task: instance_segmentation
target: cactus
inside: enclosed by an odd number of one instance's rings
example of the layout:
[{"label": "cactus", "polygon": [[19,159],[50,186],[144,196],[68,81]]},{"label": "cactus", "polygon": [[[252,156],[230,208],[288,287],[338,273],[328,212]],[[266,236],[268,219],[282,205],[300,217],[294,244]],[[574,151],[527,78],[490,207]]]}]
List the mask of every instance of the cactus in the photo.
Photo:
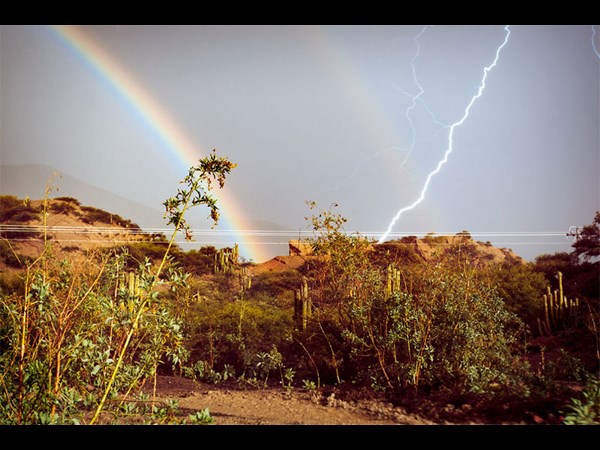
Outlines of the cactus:
[{"label": "cactus", "polygon": [[217,251],[214,255],[214,273],[232,273],[237,265],[238,265],[239,255],[238,245],[237,244],[232,248],[224,248]]},{"label": "cactus", "polygon": [[578,297],[575,300],[569,299],[563,294],[562,273],[558,271],[559,289],[553,292],[549,286],[547,288],[547,293],[543,295],[544,307],[544,316],[543,320],[537,319],[539,331],[541,335],[551,335],[553,331],[557,331],[571,324],[575,324],[579,303]]},{"label": "cactus", "polygon": [[308,289],[307,278],[303,276],[302,284],[299,289],[295,290],[294,313],[294,318],[299,328],[303,330],[306,329],[308,319],[312,314],[312,305],[308,293]]},{"label": "cactus", "polygon": [[243,296],[243,293],[251,288],[252,280],[252,276],[248,274],[248,270],[245,266],[240,270],[239,274],[239,278],[240,292]]},{"label": "cactus", "polygon": [[[129,272],[127,279],[127,284],[129,296],[134,297],[140,295],[140,281],[139,274],[135,274],[134,272]],[[119,278],[119,286],[122,290],[125,286],[125,278],[124,274],[120,274]]]},{"label": "cactus", "polygon": [[393,294],[400,291],[400,270],[394,267],[391,263],[386,269],[386,274],[385,297],[387,298],[391,297]]}]

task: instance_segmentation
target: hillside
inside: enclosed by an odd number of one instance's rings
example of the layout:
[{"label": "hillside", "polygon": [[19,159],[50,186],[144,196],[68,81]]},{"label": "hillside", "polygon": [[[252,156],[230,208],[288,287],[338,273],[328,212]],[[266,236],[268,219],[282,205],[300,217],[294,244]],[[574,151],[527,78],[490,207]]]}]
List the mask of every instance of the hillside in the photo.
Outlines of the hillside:
[{"label": "hillside", "polygon": [[[79,200],[72,197],[49,198],[45,238],[53,243],[53,249],[58,256],[75,251],[126,244],[164,240],[163,234],[150,235],[144,232],[139,225],[116,214],[91,206],[82,205]],[[494,247],[489,243],[475,241],[465,232],[454,236],[430,235],[420,238],[413,236],[373,245],[371,250],[376,258],[395,263],[433,262],[440,258],[456,256],[468,259],[471,265],[480,266],[507,262],[522,263],[523,259],[508,249]],[[43,206],[43,200],[27,200],[4,194],[0,206],[0,232],[5,239],[1,249],[0,269],[5,269],[12,253],[31,258],[38,256],[43,249],[44,229],[41,219]],[[299,269],[304,263],[312,258],[310,244],[306,242],[289,241],[288,255],[280,255],[250,267],[250,275],[256,275],[267,272],[278,272]]]},{"label": "hillside", "polygon": [[77,199],[70,197],[60,197],[48,200],[48,213],[45,226],[42,222],[43,201],[19,199],[15,196],[3,195],[0,199],[0,234],[2,238],[0,269],[6,269],[15,254],[21,257],[35,258],[42,252],[44,244],[44,230],[46,234],[46,240],[52,243],[55,254],[59,256],[76,251],[139,242],[147,242],[162,236],[151,236],[144,233],[137,224],[116,214],[110,213],[95,207],[82,205]]},{"label": "hillside", "polygon": [[[526,262],[509,249],[495,247],[489,243],[476,241],[467,233],[461,233],[457,235],[431,235],[420,238],[413,236],[405,237],[400,240],[390,241],[380,244],[373,244],[371,250],[377,259],[399,264],[406,263],[432,263],[439,259],[457,257],[468,260],[471,265],[479,267],[493,264],[514,263],[520,264]],[[307,242],[290,241],[288,255],[277,256],[250,269],[252,275],[268,272],[279,272],[298,269],[306,262],[314,258],[310,246]]]},{"label": "hillside", "polygon": [[483,266],[491,264],[501,264],[506,262],[517,263],[524,263],[524,260],[510,249],[494,247],[490,242],[474,241],[467,231],[454,235],[439,235],[431,234],[421,238],[410,236],[394,241],[390,241],[375,246],[376,250],[389,259],[428,262],[434,261],[439,258],[456,257],[469,260],[472,265]]}]

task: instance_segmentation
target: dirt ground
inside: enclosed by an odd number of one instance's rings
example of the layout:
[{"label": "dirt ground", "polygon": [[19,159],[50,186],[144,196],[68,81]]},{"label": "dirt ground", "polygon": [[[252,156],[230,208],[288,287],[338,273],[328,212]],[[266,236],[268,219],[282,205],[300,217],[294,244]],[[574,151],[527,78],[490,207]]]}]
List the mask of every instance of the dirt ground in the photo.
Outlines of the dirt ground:
[{"label": "dirt ground", "polygon": [[216,424],[227,425],[362,425],[429,424],[433,423],[404,413],[401,409],[375,402],[347,402],[336,399],[334,394],[324,398],[318,391],[310,392],[299,390],[286,391],[278,388],[240,390],[199,383],[185,378],[162,376],[157,380],[157,397],[161,399],[177,398],[180,411],[192,414],[207,407]]},{"label": "dirt ground", "polygon": [[243,390],[199,383],[185,378],[162,376],[157,379],[157,396],[158,400],[177,399],[180,413],[190,414],[208,408],[217,425],[396,425],[400,424],[421,425],[436,423],[408,413],[403,409],[384,402],[373,400],[359,400],[345,401],[337,399],[334,392],[326,396],[318,391],[305,391],[298,388],[288,392],[281,388],[255,389]]}]

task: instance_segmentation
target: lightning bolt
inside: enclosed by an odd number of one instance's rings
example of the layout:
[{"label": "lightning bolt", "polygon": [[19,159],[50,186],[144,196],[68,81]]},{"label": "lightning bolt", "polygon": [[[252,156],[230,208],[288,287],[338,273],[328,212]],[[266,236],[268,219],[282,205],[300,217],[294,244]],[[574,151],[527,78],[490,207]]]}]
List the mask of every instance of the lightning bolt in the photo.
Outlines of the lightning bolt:
[{"label": "lightning bolt", "polygon": [[[419,92],[413,95],[394,84],[391,86],[403,95],[409,98],[410,104],[406,111],[406,117],[412,131],[411,145],[407,148],[402,148],[394,146],[378,151],[372,156],[362,159],[355,168],[352,174],[337,184],[334,190],[339,190],[340,186],[352,179],[358,174],[361,167],[368,162],[377,158],[384,153],[392,151],[407,152],[399,168],[408,172],[404,167],[416,145],[419,141],[424,141],[433,139],[444,129],[450,126],[437,121],[434,114],[422,98],[420,98],[425,92],[417,77],[415,63],[420,54],[421,48],[419,40],[428,28],[434,27],[432,25],[428,25],[423,27],[419,33],[413,38],[416,48],[416,50],[410,62],[413,77],[413,81]],[[426,111],[431,117],[432,122],[436,124],[440,127],[432,136],[417,138],[417,130],[413,121],[412,114],[418,102],[423,106]]]},{"label": "lightning bolt", "polygon": [[[378,243],[384,242],[392,230],[395,224],[404,212],[411,210],[421,203],[424,199],[432,179],[441,169],[448,159],[453,149],[453,138],[455,129],[459,126],[463,124],[468,117],[471,109],[476,100],[481,96],[486,86],[486,81],[488,74],[496,65],[501,51],[508,41],[511,32],[508,24],[505,28],[506,34],[504,40],[501,45],[497,48],[494,60],[490,65],[484,68],[481,83],[477,92],[468,104],[461,119],[449,126],[448,145],[443,157],[438,163],[436,167],[427,177],[422,190],[418,198],[411,204],[399,210],[390,223],[386,231],[380,238]],[[425,28],[420,34],[424,32]]]},{"label": "lightning bolt", "polygon": [[417,49],[411,60],[411,69],[413,77],[413,81],[419,90],[417,94],[412,96],[406,92],[395,86],[395,88],[403,94],[411,98],[411,104],[406,111],[406,117],[412,131],[412,139],[406,155],[402,162],[401,167],[403,170],[406,163],[413,151],[418,141],[427,140],[428,138],[417,138],[417,131],[411,114],[416,107],[417,103],[419,101],[431,117],[432,121],[440,127],[429,139],[434,138],[440,131],[449,127],[449,126],[440,122],[436,119],[434,114],[423,99],[420,98],[425,92],[417,77],[415,63],[420,54],[421,48],[419,40],[428,28],[433,27],[432,25],[426,25],[414,39],[414,41]]},{"label": "lightning bolt", "polygon": [[592,35],[591,39],[592,43],[592,47],[597,56],[600,58],[600,54],[596,46],[595,39],[596,30],[595,29],[595,25],[592,25]]}]

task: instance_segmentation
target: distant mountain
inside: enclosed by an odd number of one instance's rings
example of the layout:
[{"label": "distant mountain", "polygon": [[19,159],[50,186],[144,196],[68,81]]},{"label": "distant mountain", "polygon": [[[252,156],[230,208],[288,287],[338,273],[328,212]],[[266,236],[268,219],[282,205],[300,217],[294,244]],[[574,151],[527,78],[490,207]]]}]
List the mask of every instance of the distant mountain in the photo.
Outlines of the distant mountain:
[{"label": "distant mountain", "polygon": [[126,198],[120,196],[114,193],[69,175],[62,173],[51,167],[35,164],[28,165],[12,165],[0,166],[0,195],[14,195],[21,198],[28,197],[32,199],[39,199],[43,197],[47,182],[53,173],[59,173],[60,177],[54,180],[54,184],[59,190],[52,192],[51,197],[73,197],[77,199],[84,205],[90,205],[120,215],[143,227],[164,227],[163,212]]}]

